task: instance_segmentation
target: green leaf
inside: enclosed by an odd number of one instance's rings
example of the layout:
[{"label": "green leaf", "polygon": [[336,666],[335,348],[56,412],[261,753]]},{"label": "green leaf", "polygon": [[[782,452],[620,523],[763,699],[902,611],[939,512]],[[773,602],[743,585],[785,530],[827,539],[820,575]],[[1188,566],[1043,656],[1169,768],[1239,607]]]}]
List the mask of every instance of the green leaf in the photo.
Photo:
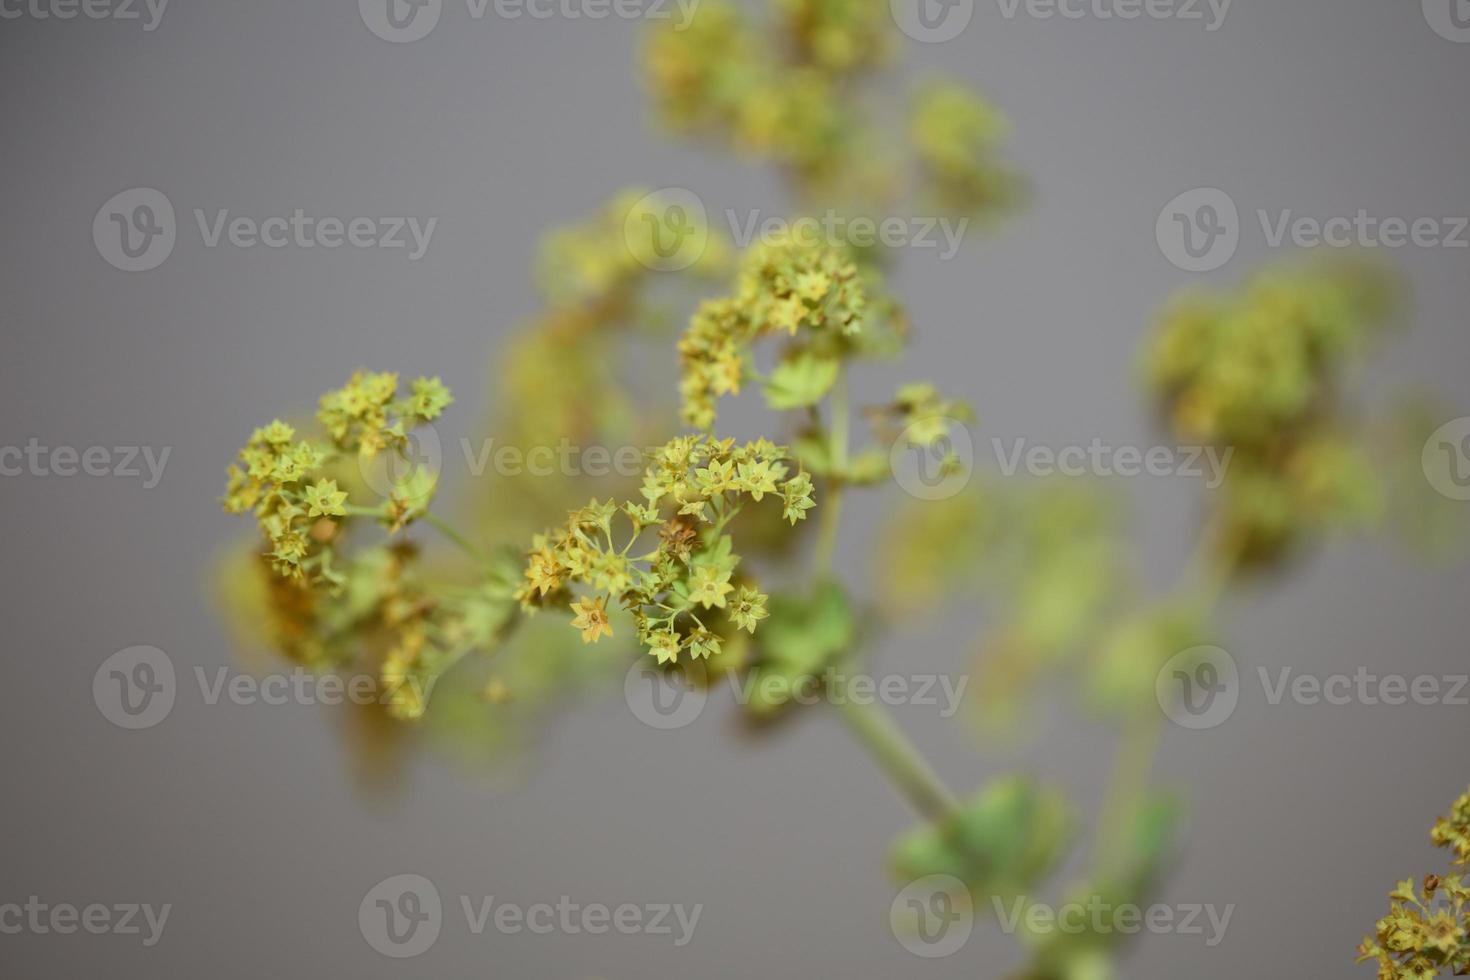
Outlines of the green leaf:
[{"label": "green leaf", "polygon": [[830,357],[822,357],[809,352],[802,352],[778,364],[763,386],[768,404],[773,410],[788,410],[810,406],[819,402],[835,384],[840,368],[839,361]]},{"label": "green leaf", "polygon": [[833,662],[851,648],[856,632],[855,619],[846,595],[836,583],[828,582],[818,587],[810,598],[782,596],[771,599],[768,619],[762,623],[754,638],[761,655],[747,680],[751,696],[746,701],[747,710],[758,716],[768,716],[786,706],[796,692],[810,689]]},{"label": "green leaf", "polygon": [[980,895],[1008,896],[1025,893],[1057,864],[1073,834],[1074,822],[1071,806],[1059,792],[1043,788],[1028,778],[1013,775],[992,782],[944,823],[919,827],[898,840],[892,856],[897,873],[910,880],[932,874],[949,874],[965,880]]}]

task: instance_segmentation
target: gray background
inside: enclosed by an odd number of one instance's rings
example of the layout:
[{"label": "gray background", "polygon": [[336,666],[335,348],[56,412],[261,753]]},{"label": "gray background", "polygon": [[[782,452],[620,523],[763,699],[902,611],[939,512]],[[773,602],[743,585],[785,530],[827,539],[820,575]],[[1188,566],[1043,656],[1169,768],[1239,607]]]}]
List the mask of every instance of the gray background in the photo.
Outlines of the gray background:
[{"label": "gray background", "polygon": [[[160,946],[118,936],[0,936],[0,974],[25,977],[275,976],[998,976],[1014,958],[1014,943],[983,927],[961,955],[933,963],[912,958],[888,934],[884,848],[911,818],[831,717],[814,715],[767,742],[733,740],[724,703],[675,736],[644,728],[614,691],[557,721],[534,775],[518,786],[490,785],[438,763],[420,766],[402,795],[370,804],[355,793],[329,720],[312,707],[207,707],[185,695],[165,724],[138,734],[115,729],[92,706],[91,675],[107,654],[138,643],[162,647],[184,671],[230,663],[234,655],[206,596],[209,558],[242,528],[216,509],[224,465],[251,426],[310,400],[358,363],[440,375],[462,398],[443,431],[455,439],[478,419],[491,345],[539,305],[528,278],[534,237],[630,183],[690,186],[718,206],[780,208],[768,173],[667,141],[651,126],[633,69],[638,23],[472,19],[452,0],[431,37],[401,46],[371,36],[352,2],[174,0],[154,33],[132,22],[0,20],[0,326],[0,444],[173,446],[164,480],[6,478],[0,484],[6,641],[0,901],[174,903]],[[904,46],[905,71],[944,70],[978,85],[1012,115],[1014,157],[1037,181],[1034,208],[948,264],[916,253],[895,277],[923,333],[904,377],[929,377],[978,405],[981,437],[1149,445],[1155,437],[1133,384],[1134,354],[1160,301],[1189,281],[1231,282],[1273,256],[1253,225],[1229,267],[1198,278],[1169,266],[1154,243],[1154,217],[1175,193],[1204,184],[1228,189],[1248,217],[1257,208],[1406,217],[1466,214],[1468,47],[1437,37],[1409,0],[1239,0],[1215,34],[1194,23],[1007,20],[986,0],[958,40]],[[1349,955],[1399,877],[1442,867],[1425,830],[1464,785],[1465,708],[1267,707],[1258,694],[1217,731],[1167,733],[1157,775],[1186,789],[1194,811],[1189,848],[1163,899],[1237,905],[1225,943],[1206,950],[1198,937],[1154,937],[1134,947],[1124,971],[1136,977],[1355,975]],[[1425,569],[1387,541],[1338,545],[1278,587],[1232,602],[1227,642],[1245,668],[1281,663],[1305,671],[1464,671],[1467,569]],[[356,905],[372,883],[400,871],[429,875],[447,898],[704,903],[694,943],[676,950],[666,937],[471,936],[453,917],[429,954],[403,963],[377,956],[358,935]],[[1418,294],[1415,330],[1388,348],[1371,388],[1421,380],[1466,409],[1466,251],[1399,250]],[[411,264],[401,252],[203,249],[189,213],[195,207],[251,214],[440,216],[427,258]],[[964,728],[914,707],[899,720],[958,788],[1017,763],[1095,799],[1108,757],[1100,730],[1064,720],[1025,750],[977,752]],[[180,211],[180,244],[159,270],[127,275],[105,264],[91,245],[92,215],[117,190],[159,187]],[[1196,489],[1180,480],[1120,484],[1137,509],[1148,578],[1166,586],[1188,546]],[[890,638],[878,658],[885,669],[965,670],[974,620],[956,614]],[[857,532],[843,545],[860,571],[864,542]]]}]

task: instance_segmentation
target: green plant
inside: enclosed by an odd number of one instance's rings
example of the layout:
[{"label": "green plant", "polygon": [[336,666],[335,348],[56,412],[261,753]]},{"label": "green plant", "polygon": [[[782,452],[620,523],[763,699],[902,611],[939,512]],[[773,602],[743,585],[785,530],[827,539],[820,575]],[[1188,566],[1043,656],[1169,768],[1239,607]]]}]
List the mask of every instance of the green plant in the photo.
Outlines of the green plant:
[{"label": "green plant", "polygon": [[[1358,949],[1358,963],[1372,960],[1378,963],[1380,980],[1427,980],[1447,973],[1458,976],[1470,975],[1470,890],[1459,873],[1444,875],[1427,874],[1418,892],[1412,879],[1405,879],[1390,893],[1391,905],[1389,914],[1377,922],[1374,933],[1364,938]],[[1449,814],[1438,819],[1429,833],[1434,846],[1452,851],[1452,866],[1460,870],[1470,863],[1470,789],[1456,799]]]},{"label": "green plant", "polygon": [[[967,491],[940,501],[908,499],[893,508],[883,531],[875,600],[861,604],[832,570],[847,496],[891,485],[891,447],[934,453],[940,475],[964,469],[948,438],[971,410],[923,381],[897,384],[890,399],[853,411],[848,378],[856,363],[898,359],[913,338],[906,312],[885,283],[897,256],[879,246],[771,234],[737,257],[705,227],[683,229],[700,246],[683,274],[661,273],[663,198],[633,190],[546,242],[539,276],[548,308],[497,359],[500,398],[488,427],[512,445],[552,446],[559,440],[650,445],[640,481],[494,475],[480,488],[464,530],[435,513],[436,476],[413,462],[413,436],[451,404],[438,381],[362,372],[322,399],[313,436],[279,420],[253,434],[230,477],[226,509],[253,512],[269,547],[226,575],[233,608],[293,659],[324,670],[368,666],[384,679],[393,726],[371,715],[358,744],[379,763],[407,732],[431,729],[463,751],[519,748],[555,701],[619,675],[636,656],[695,685],[732,675],[750,680],[747,714],[757,724],[803,708],[796,692],[820,688],[922,820],[892,850],[898,876],[955,875],[979,897],[1035,896],[1079,837],[1083,824],[1063,790],[1007,774],[961,798],[949,790],[881,709],[843,696],[841,677],[860,669],[870,638],[946,601],[983,599],[994,615],[980,638],[978,716],[994,730],[1017,727],[1043,680],[1080,676],[1082,703],[1120,731],[1116,769],[1076,891],[1137,903],[1155,887],[1177,845],[1182,803],[1151,785],[1152,756],[1164,725],[1154,681],[1168,659],[1212,638],[1221,595],[1264,570],[1281,570],[1333,532],[1369,526],[1388,506],[1364,454],[1373,430],[1350,397],[1349,371],[1394,318],[1399,292],[1393,276],[1360,262],[1310,262],[1259,276],[1234,293],[1189,293],[1167,308],[1143,357],[1143,383],[1171,431],[1233,460],[1222,485],[1205,503],[1199,540],[1173,590],[1155,597],[1133,579],[1119,508],[1089,489],[973,481]],[[658,32],[646,47],[645,70],[660,117],[674,130],[774,163],[788,179],[795,219],[835,211],[849,220],[930,205],[962,220],[1003,218],[1030,192],[1001,153],[1007,125],[998,111],[954,82],[923,82],[901,120],[867,83],[892,53],[884,5],[870,0],[780,0],[767,31],[752,25],[735,7],[709,0],[686,30]],[[1028,978],[1108,977],[1117,933],[1031,935]],[[670,347],[677,353],[677,404],[644,401],[616,368],[625,355],[653,364]],[[776,417],[765,437],[741,443],[717,433],[722,401],[755,389]],[[697,304],[676,342],[668,335],[669,309],[724,276],[734,284]],[[438,529],[458,554],[426,555],[413,534],[423,524]],[[778,575],[804,547],[810,562],[796,574]]]}]

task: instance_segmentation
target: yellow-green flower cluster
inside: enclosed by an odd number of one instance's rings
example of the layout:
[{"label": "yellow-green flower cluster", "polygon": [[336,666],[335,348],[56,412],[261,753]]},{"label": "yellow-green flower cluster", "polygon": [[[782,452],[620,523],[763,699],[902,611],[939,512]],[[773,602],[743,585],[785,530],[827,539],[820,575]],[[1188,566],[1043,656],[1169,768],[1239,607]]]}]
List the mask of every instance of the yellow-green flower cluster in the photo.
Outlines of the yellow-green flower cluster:
[{"label": "yellow-green flower cluster", "polygon": [[831,72],[848,72],[873,66],[881,62],[890,49],[894,33],[888,4],[883,0],[776,0],[786,34],[801,59]]},{"label": "yellow-green flower cluster", "polygon": [[875,25],[856,13],[843,24],[833,15],[852,2],[839,0],[829,12],[809,3],[789,10],[788,26],[796,33],[798,52],[811,56],[815,63],[784,64],[773,56],[775,46],[754,33],[734,6],[721,0],[706,0],[688,24],[656,31],[644,52],[646,77],[663,121],[673,130],[694,135],[723,137],[743,150],[787,164],[804,180],[817,180],[842,170],[853,153],[855,126],[840,98],[838,80],[824,68],[854,68],[872,58],[881,44],[867,29]]},{"label": "yellow-green flower cluster", "polygon": [[[566,524],[534,538],[517,596],[525,609],[566,604],[585,643],[613,633],[606,604],[610,599],[632,613],[640,643],[662,663],[677,661],[681,651],[696,659],[720,653],[723,621],[751,632],[766,615],[766,596],[734,578],[740,560],[725,529],[747,498],[758,503],[768,495],[780,499],[786,517],[794,524],[813,506],[811,480],[802,472],[790,476],[785,449],[764,440],[737,446],[733,441],[695,435],[674,438],[653,455],[645,474],[640,501],[591,503],[571,513]],[[645,531],[657,532],[653,550],[634,553]],[[615,524],[629,528],[621,546],[615,539]],[[590,593],[572,599],[572,586],[584,586]]]},{"label": "yellow-green flower cluster", "polygon": [[1455,855],[1455,865],[1460,866],[1470,865],[1470,790],[1466,790],[1454,803],[1450,814],[1438,819],[1431,832],[1431,839],[1435,846],[1451,849]]},{"label": "yellow-green flower cluster", "polygon": [[[1470,975],[1470,889],[1460,875],[1441,876],[1428,874],[1417,892],[1413,879],[1405,879],[1390,893],[1391,905],[1389,914],[1377,922],[1373,935],[1365,937],[1357,949],[1359,963],[1372,959],[1377,963],[1379,980],[1426,980],[1442,976]],[[1456,867],[1470,865],[1470,789],[1456,800],[1449,815],[1438,819],[1430,833],[1434,845],[1452,850]]]},{"label": "yellow-green flower cluster", "polygon": [[817,402],[837,379],[837,358],[862,330],[868,305],[867,287],[857,268],[840,249],[818,246],[801,246],[784,239],[754,246],[743,260],[735,296],[703,302],[680,341],[682,414],[686,424],[705,430],[714,425],[718,397],[738,393],[750,369],[748,358],[750,345],[764,336],[781,333],[794,338],[803,327],[809,334],[799,348],[793,348],[773,374],[766,389],[776,408],[793,408]]},{"label": "yellow-green flower cluster", "polygon": [[915,94],[911,110],[909,133],[925,184],[939,206],[955,213],[980,214],[1010,207],[1024,194],[1025,182],[1021,175],[1000,157],[1000,150],[1009,135],[1010,126],[1002,112],[962,85],[936,81],[920,88]]},{"label": "yellow-green flower cluster", "polygon": [[[253,512],[270,546],[269,555],[278,574],[299,581],[323,581],[339,588],[343,581],[341,570],[334,568],[331,544],[337,533],[339,520],[348,516],[348,493],[322,471],[344,453],[353,452],[366,457],[403,448],[412,427],[439,416],[452,398],[439,379],[416,379],[407,394],[399,397],[397,374],[358,371],[344,388],[323,394],[317,417],[331,439],[321,442],[297,438],[295,428],[279,420],[255,431],[230,468],[223,506],[228,513]],[[420,487],[412,492],[394,489],[382,515],[395,529],[420,512],[427,496]]]},{"label": "yellow-green flower cluster", "polygon": [[1393,305],[1393,283],[1376,268],[1359,262],[1338,262],[1261,275],[1234,296],[1192,292],[1170,305],[1145,356],[1146,378],[1178,438],[1231,450],[1224,490],[1225,536],[1221,543],[1238,562],[1262,564],[1278,560],[1311,529],[1361,523],[1377,515],[1380,495],[1373,468],[1337,394],[1350,359],[1387,323]]}]

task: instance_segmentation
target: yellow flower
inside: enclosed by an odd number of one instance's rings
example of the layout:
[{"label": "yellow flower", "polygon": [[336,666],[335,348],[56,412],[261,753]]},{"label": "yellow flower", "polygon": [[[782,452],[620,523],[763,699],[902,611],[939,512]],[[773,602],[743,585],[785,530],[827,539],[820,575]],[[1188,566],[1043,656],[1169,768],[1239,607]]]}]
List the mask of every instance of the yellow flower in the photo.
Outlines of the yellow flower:
[{"label": "yellow flower", "polygon": [[580,629],[583,643],[595,643],[603,635],[612,636],[613,632],[607,618],[604,599],[600,597],[594,600],[584,597],[573,603],[571,607],[577,614],[572,621],[573,628]]}]

